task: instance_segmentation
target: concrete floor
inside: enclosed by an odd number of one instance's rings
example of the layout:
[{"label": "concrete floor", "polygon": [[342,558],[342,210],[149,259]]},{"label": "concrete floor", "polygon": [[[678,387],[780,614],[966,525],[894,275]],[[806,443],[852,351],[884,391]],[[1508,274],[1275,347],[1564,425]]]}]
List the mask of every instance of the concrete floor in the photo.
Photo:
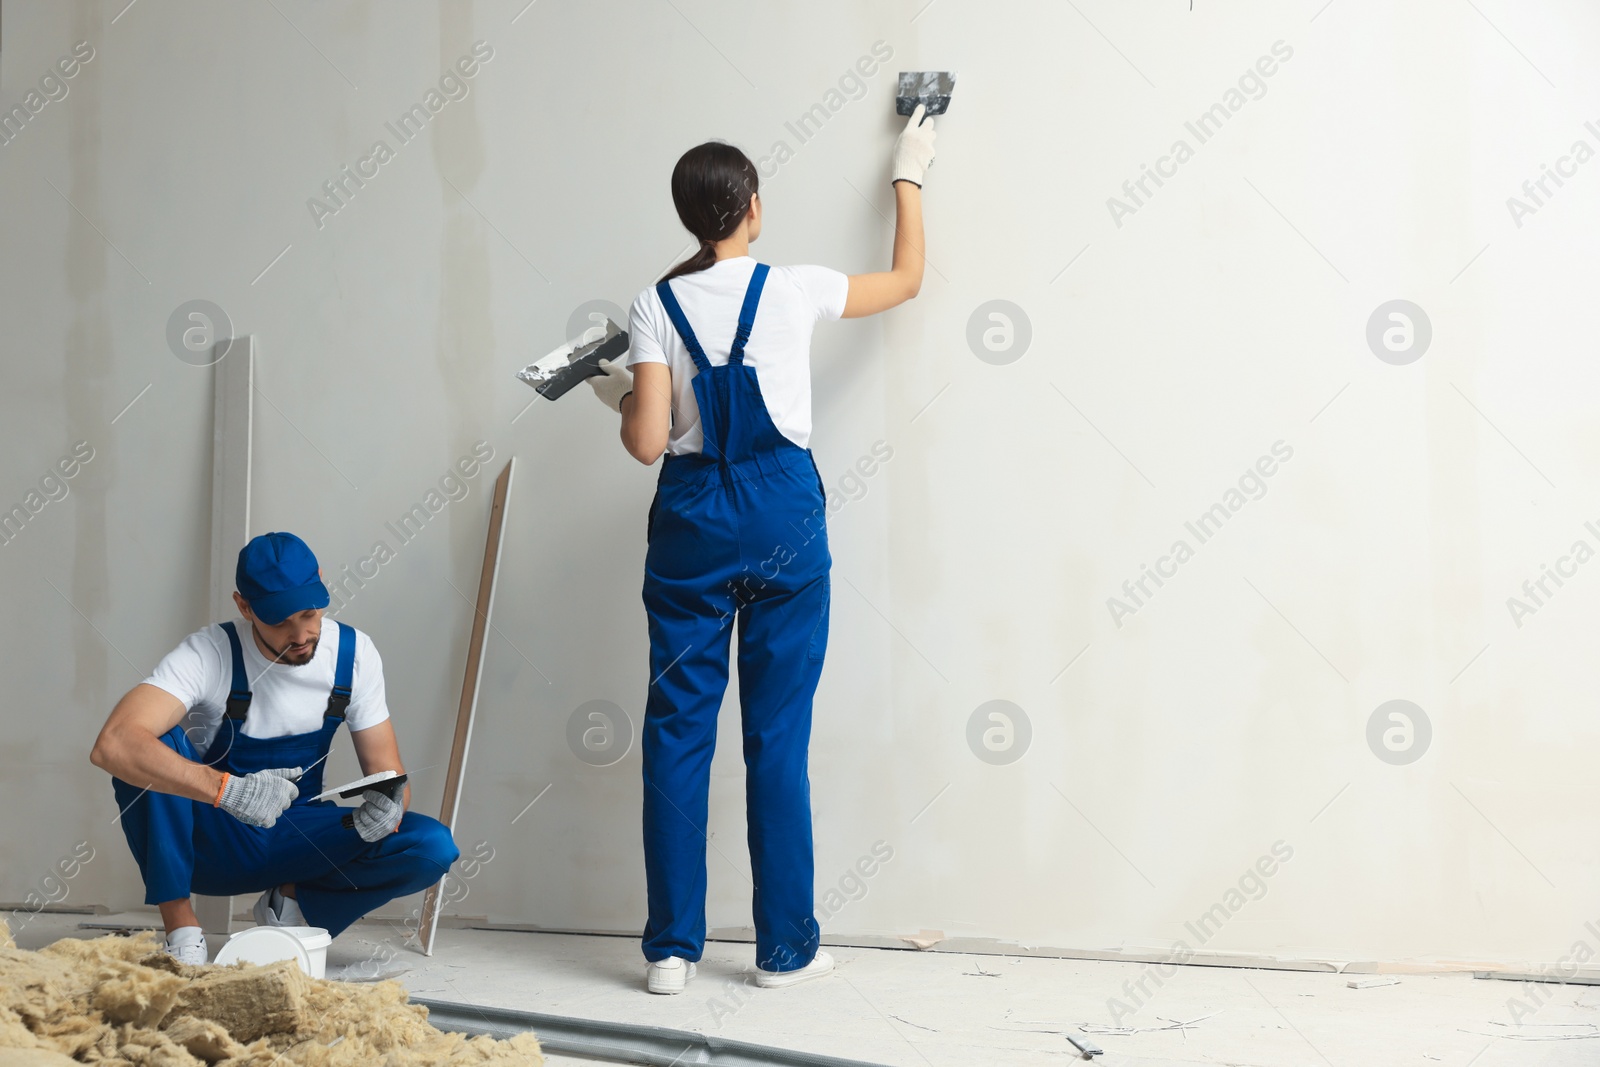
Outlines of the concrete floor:
[{"label": "concrete floor", "polygon": [[[1146,969],[1139,964],[834,947],[836,975],[787,990],[760,990],[748,981],[754,946],[724,943],[709,945],[697,979],[678,997],[652,996],[642,990],[643,962],[632,939],[441,929],[434,956],[400,979],[418,995],[564,1015],[656,1025],[906,1067],[1035,1064],[1072,1060],[1077,1055],[1060,1033],[1084,1023],[1110,1024],[1107,1001]],[[1600,1040],[1529,1041],[1488,1035],[1511,1028],[1506,1001],[1523,990],[1516,984],[1455,975],[1404,976],[1398,985],[1359,990],[1347,988],[1350,975],[1187,966],[1166,981],[1146,1006],[1120,1023],[1140,1027],[1211,1016],[1186,1030],[1092,1037],[1106,1052],[1101,1062],[1157,1067],[1204,1064],[1280,1067],[1443,1063],[1460,1067],[1575,1067],[1600,1063]],[[1589,1029],[1550,1024],[1600,1024],[1600,989],[1588,986],[1559,987],[1520,1032],[1526,1034]],[[375,928],[346,934],[381,945]]]},{"label": "concrete floor", "polygon": [[[373,922],[341,934],[329,952],[329,968],[376,959],[411,968],[396,978],[418,996],[585,1018],[660,1026],[904,1067],[1035,1064],[1071,1061],[1076,1055],[1060,1032],[1112,1021],[1106,1002],[1146,970],[1142,964],[834,947],[836,974],[789,990],[759,990],[749,980],[753,946],[713,942],[686,994],[654,997],[643,990],[643,964],[634,939],[441,928],[431,959],[403,947],[397,932]],[[1507,1002],[1528,992],[1519,984],[1461,975],[1405,975],[1397,985],[1357,990],[1345,986],[1351,975],[1186,966],[1164,982],[1146,1005],[1120,1023],[1144,1028],[1209,1016],[1186,1029],[1092,1037],[1106,1052],[1100,1063],[1163,1067],[1207,1064],[1271,1067],[1436,1064],[1470,1067],[1576,1067],[1600,1063],[1600,1039],[1525,1040],[1600,1028],[1600,987],[1550,987],[1544,1005],[1515,1028]],[[18,938],[23,947],[37,947],[61,936],[90,936],[76,927],[84,916],[40,915]],[[552,1064],[595,1063],[551,1057]]]}]

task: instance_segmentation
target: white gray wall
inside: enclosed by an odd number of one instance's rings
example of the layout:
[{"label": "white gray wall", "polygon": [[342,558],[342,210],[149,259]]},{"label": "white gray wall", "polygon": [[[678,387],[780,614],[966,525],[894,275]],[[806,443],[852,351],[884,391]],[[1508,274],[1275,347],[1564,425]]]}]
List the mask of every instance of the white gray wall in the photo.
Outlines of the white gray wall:
[{"label": "white gray wall", "polygon": [[[1519,221],[1506,201],[1580,140],[1600,149],[1592,57],[1600,25],[1586,6],[1353,0],[1231,3],[708,3],[278,4],[5,0],[0,100],[8,109],[81,40],[95,55],[0,153],[0,450],[7,509],[80,440],[95,456],[0,554],[7,688],[0,755],[0,901],[22,901],[81,840],[97,854],[69,884],[69,901],[127,906],[140,896],[104,776],[85,755],[111,704],[205,616],[212,375],[168,351],[167,319],[186,300],[212,300],[258,341],[255,528],[298,530],[334,573],[384,541],[399,550],[341,614],[377,639],[419,808],[435,809],[442,788],[493,473],[514,453],[520,465],[459,838],[495,849],[454,910],[556,928],[637,930],[643,918],[638,746],[612,767],[586,766],[567,747],[567,720],[586,700],[612,700],[638,723],[648,679],[640,581],[653,472],[628,459],[594,400],[537,401],[512,373],[562,340],[569,315],[590,299],[624,306],[685,250],[666,182],[679,152],[717,136],[763,158],[782,139],[794,154],[769,175],[760,259],[862,272],[888,265],[893,72],[947,66],[962,76],[927,189],[928,277],[918,300],[881,318],[820,326],[814,348],[817,461],[843,505],[832,518],[834,632],[817,708],[812,760],[819,892],[884,841],[894,854],[825,926],[837,935],[942,933],[1065,948],[1201,947],[1184,922],[1238,904],[1206,950],[1332,958],[1555,959],[1585,933],[1600,882],[1589,781],[1600,745],[1593,643],[1600,563],[1585,563],[1533,613],[1514,620],[1506,601],[1580,540],[1600,549],[1592,342],[1600,163],[1590,161]],[[713,781],[711,924],[749,924],[735,702],[730,701]],[[387,529],[481,440],[496,458],[413,542],[400,548]],[[1395,298],[1426,309],[1432,346],[1406,366],[1380,361],[1366,341],[1369,316]],[[993,766],[968,747],[968,719],[988,700],[1014,701],[1032,728],[1023,758]],[[1374,709],[1399,698],[1423,708],[1433,736],[1414,763],[1387,764],[1366,741]],[[385,129],[480,40],[494,55],[410,145]],[[984,362],[968,344],[969,319],[997,298],[1022,309],[1032,342],[1014,363]],[[1205,545],[1184,529],[1281,440],[1293,454]],[[320,229],[306,202],[381,137],[396,155]],[[1206,144],[1185,129],[1281,41],[1292,53]],[[1115,621],[1107,600],[1183,538],[1196,552],[1132,615]],[[1181,138],[1195,154],[1120,220],[1107,202]],[[894,53],[856,101],[827,95],[879,40]],[[1292,849],[1252,901],[1228,892],[1277,841]],[[838,109],[806,144],[786,126],[818,102]],[[881,440],[894,455],[868,478],[845,480]]]}]

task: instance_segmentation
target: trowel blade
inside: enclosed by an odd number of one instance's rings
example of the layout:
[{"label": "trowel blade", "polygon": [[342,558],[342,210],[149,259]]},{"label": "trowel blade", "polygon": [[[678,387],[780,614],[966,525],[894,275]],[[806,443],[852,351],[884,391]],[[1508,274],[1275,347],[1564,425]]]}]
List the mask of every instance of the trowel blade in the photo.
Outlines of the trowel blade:
[{"label": "trowel blade", "polygon": [[956,72],[942,71],[901,71],[899,75],[896,103],[897,115],[906,116],[913,114],[918,103],[926,105],[926,116],[941,115],[948,110],[956,78]]},{"label": "trowel blade", "polygon": [[517,377],[549,400],[557,399],[583,380],[606,373],[598,362],[620,358],[628,352],[628,334],[608,318],[603,327],[592,327],[581,336],[566,343],[542,359],[518,372]]}]

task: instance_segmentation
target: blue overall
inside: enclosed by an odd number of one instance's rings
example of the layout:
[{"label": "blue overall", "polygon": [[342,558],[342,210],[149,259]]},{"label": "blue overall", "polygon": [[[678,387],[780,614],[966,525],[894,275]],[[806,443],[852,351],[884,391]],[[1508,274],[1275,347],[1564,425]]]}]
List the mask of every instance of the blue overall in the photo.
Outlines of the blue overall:
[{"label": "blue overall", "polygon": [[236,775],[274,768],[309,768],[296,783],[300,794],[270,829],[248,825],[212,804],[134,786],[113,777],[113,787],[124,832],[144,879],[147,905],[185,899],[193,893],[221,896],[247,894],[294,882],[298,903],[308,923],[337,935],[357,919],[392,899],[425,889],[442,878],[460,854],[448,830],[435,819],[407,811],[397,831],[370,845],[345,820],[351,810],[330,801],[309,800],[323,790],[323,763],[350,701],[357,631],[341,622],[334,684],[320,730],[276,738],[253,738],[242,733],[252,698],[237,629],[232,622],[222,624],[232,648],[232,685],[222,724],[202,760],[180,723],[160,739],[184,758]]},{"label": "blue overall", "polygon": [[703,430],[703,452],[665,456],[647,526],[648,545],[643,596],[648,615],[651,681],[642,736],[644,792],[643,832],[649,904],[642,946],[647,960],[701,958],[706,930],[705,918],[708,787],[719,711],[728,682],[731,623],[737,618],[739,687],[758,966],[771,972],[799,969],[815,958],[820,936],[813,909],[814,878],[808,764],[812,706],[827,643],[830,565],[823,486],[811,452],[786,439],[770,418],[754,369],[743,360],[769,267],[758,263],[748,287],[727,364],[712,366],[665,280],[656,289],[698,372],[692,382]]}]

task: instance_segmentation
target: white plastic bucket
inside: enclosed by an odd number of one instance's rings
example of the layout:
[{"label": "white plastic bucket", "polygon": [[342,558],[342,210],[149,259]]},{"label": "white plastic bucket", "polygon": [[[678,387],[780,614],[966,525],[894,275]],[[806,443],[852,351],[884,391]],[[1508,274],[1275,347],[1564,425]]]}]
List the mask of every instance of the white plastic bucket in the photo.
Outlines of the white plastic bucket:
[{"label": "white plastic bucket", "polygon": [[295,961],[306,975],[320,979],[325,976],[327,949],[332,940],[326,929],[302,926],[257,926],[232,935],[216,956],[215,964],[245,963],[265,964],[287,959]]}]

